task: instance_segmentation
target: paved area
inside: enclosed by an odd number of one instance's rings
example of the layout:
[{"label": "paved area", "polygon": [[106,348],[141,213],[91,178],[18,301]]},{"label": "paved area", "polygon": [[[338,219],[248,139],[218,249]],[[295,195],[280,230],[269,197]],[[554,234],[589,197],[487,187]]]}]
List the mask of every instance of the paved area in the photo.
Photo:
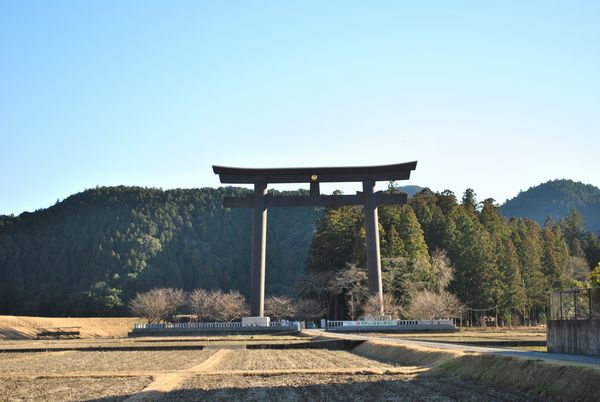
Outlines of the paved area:
[{"label": "paved area", "polygon": [[429,347],[439,349],[455,350],[482,353],[489,353],[499,355],[531,359],[537,359],[557,363],[567,363],[587,366],[600,369],[600,357],[596,357],[573,355],[542,352],[501,348],[486,347],[454,344],[450,343],[443,343],[439,341],[434,342],[411,340],[395,338],[382,337],[372,334],[329,333],[322,330],[304,330],[303,332],[312,336],[324,336],[342,339],[363,340],[372,340],[405,345],[415,345]]}]

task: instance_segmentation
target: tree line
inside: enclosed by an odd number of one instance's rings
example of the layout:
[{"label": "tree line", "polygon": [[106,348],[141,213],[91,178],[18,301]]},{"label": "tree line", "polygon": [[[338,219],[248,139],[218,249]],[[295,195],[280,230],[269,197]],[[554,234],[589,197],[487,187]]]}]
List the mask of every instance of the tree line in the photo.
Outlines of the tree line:
[{"label": "tree line", "polygon": [[[135,296],[157,288],[179,289],[188,293],[196,289],[229,291],[236,290],[248,297],[251,244],[251,213],[247,209],[222,209],[222,197],[249,195],[249,190],[236,187],[168,190],[121,186],[94,188],[72,196],[47,209],[16,216],[0,216],[0,313],[38,315],[121,315],[129,313],[129,303]],[[549,290],[588,285],[589,270],[600,262],[600,242],[595,234],[586,230],[581,216],[576,210],[557,222],[549,218],[542,226],[527,218],[503,218],[496,203],[491,198],[478,203],[473,190],[467,190],[460,201],[449,191],[437,193],[424,189],[410,199],[408,206],[381,206],[379,213],[384,288],[389,313],[399,317],[457,315],[460,310],[497,316],[506,323],[515,320],[536,322],[543,319]],[[358,207],[271,209],[268,222],[267,285],[268,296],[281,296],[311,300],[326,310],[331,318],[350,318],[369,313],[362,209]],[[430,306],[429,311],[419,310],[417,306]],[[307,194],[302,190],[284,194]],[[399,191],[392,184],[388,191]]]},{"label": "tree line", "polygon": [[[187,319],[196,322],[226,322],[239,321],[243,317],[248,316],[250,312],[246,299],[239,291],[229,291],[198,289],[188,292],[171,288],[156,288],[137,294],[129,303],[129,309],[133,315],[147,319],[148,323],[173,322],[182,316]],[[322,317],[324,312],[318,304],[309,300],[296,300],[286,296],[270,296],[265,299],[265,314],[275,320],[290,319],[309,320],[316,320]]]},{"label": "tree line", "polygon": [[[249,294],[251,230],[251,211],[244,209],[223,209],[222,202],[223,196],[246,196],[250,190],[235,187],[167,190],[121,186],[90,189],[70,197],[49,208],[16,216],[0,216],[0,314],[96,316],[129,314],[128,303],[136,294],[155,288],[173,288],[190,291],[196,288],[230,290],[239,290],[244,296]],[[303,276],[304,264],[319,211],[311,207],[269,211],[268,231],[267,290],[275,295],[297,296],[297,284]]]},{"label": "tree line", "polygon": [[[436,192],[425,189],[412,197],[406,206],[383,206],[379,208],[379,217],[384,293],[398,305],[401,316],[414,316],[417,306],[454,306],[445,316],[460,315],[474,320],[484,316],[493,316],[502,324],[540,322],[545,320],[549,291],[589,285],[590,270],[600,262],[600,243],[596,235],[586,230],[581,216],[575,209],[557,223],[549,217],[542,227],[528,218],[504,218],[493,198],[478,202],[474,190],[467,189],[460,200],[450,191]],[[307,276],[301,289],[304,296],[318,301],[328,308],[330,316],[338,318],[358,316],[363,312],[356,308],[367,297],[364,243],[365,238],[362,209],[358,207],[327,208],[317,223],[307,262]],[[388,192],[398,191],[391,182]]]}]

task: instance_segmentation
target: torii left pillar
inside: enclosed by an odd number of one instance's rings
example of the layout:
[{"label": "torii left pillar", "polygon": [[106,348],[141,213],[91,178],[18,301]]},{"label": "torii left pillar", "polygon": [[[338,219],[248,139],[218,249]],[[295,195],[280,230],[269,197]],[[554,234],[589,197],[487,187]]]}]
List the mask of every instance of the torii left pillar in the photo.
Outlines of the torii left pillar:
[{"label": "torii left pillar", "polygon": [[250,299],[251,315],[255,317],[264,317],[264,312],[265,277],[266,265],[266,243],[267,221],[267,208],[265,199],[267,186],[263,181],[259,183],[255,183],[254,188],[253,225],[253,235],[252,254]]}]

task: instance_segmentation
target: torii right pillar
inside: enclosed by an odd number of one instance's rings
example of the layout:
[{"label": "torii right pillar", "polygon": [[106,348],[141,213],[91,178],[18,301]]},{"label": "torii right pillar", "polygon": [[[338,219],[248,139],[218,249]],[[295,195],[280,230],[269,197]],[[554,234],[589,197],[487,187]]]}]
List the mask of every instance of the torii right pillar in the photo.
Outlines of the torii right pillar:
[{"label": "torii right pillar", "polygon": [[368,274],[368,286],[370,295],[374,295],[378,298],[380,309],[380,315],[384,314],[381,270],[378,219],[377,204],[374,191],[375,185],[375,181],[363,181],[364,207],[364,221],[366,237],[366,247]]}]

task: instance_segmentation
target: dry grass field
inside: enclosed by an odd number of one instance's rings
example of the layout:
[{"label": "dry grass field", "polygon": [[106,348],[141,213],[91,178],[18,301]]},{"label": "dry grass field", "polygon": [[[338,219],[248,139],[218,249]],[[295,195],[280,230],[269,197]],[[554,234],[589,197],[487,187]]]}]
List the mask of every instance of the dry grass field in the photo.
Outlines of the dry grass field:
[{"label": "dry grass field", "polygon": [[68,373],[86,373],[92,375],[100,375],[113,372],[123,373],[144,372],[148,367],[153,371],[158,371],[186,369],[207,359],[217,351],[211,350],[185,351],[149,351],[141,350],[135,351],[85,352],[69,351],[45,353],[41,352],[27,353],[8,353],[0,354],[0,374],[17,372],[24,376],[55,375],[62,375]]},{"label": "dry grass field", "polygon": [[[207,400],[222,401],[243,400],[263,402],[318,399],[343,401],[354,400],[431,400],[448,401],[455,400],[524,401],[532,398],[490,388],[430,370],[432,365],[409,364],[380,359],[361,353],[316,349],[239,349],[239,345],[257,343],[256,337],[217,337],[209,339],[218,347],[208,350],[178,350],[94,351],[0,352],[0,401],[168,401]],[[285,342],[306,341],[306,338],[260,336],[260,342]],[[166,342],[158,339],[145,339],[144,343]],[[72,343],[72,340],[54,341],[55,345]],[[19,341],[20,346],[40,341]],[[98,345],[102,342],[98,340],[93,344]],[[109,340],[109,345],[117,340]]]},{"label": "dry grass field", "polygon": [[[269,349],[267,345],[300,344],[317,340],[308,336],[279,335],[182,337],[178,338],[125,338],[138,318],[51,318],[0,316],[0,402],[33,401],[172,401],[237,400],[260,401],[322,400],[451,401],[517,401],[534,400],[531,395],[519,394],[459,378],[442,369],[445,363],[462,356],[415,348],[402,350],[366,343],[350,351],[318,349]],[[384,337],[459,342],[545,340],[545,328],[521,328],[517,329],[490,328],[466,330],[451,334],[377,334]],[[35,339],[38,327],[80,327],[81,339]],[[260,345],[266,349],[245,349],[252,345]]]},{"label": "dry grass field", "polygon": [[489,327],[487,328],[461,328],[459,332],[451,333],[407,333],[387,334],[381,333],[375,334],[379,337],[383,337],[407,339],[433,341],[460,342],[474,342],[472,343],[491,341],[546,341],[546,327],[539,326],[537,327],[526,327],[504,328]]},{"label": "dry grass field", "polygon": [[35,339],[37,334],[37,328],[44,328],[67,327],[79,327],[81,333],[80,338],[86,338],[125,337],[133,327],[135,323],[145,321],[139,318],[128,317],[92,318],[66,318],[44,317],[10,316],[0,316],[0,339]]},{"label": "dry grass field", "polygon": [[256,344],[271,344],[275,345],[280,344],[303,343],[310,342],[311,339],[306,337],[286,336],[282,335],[274,337],[274,336],[255,335],[251,337],[247,336],[209,336],[166,338],[128,338],[106,339],[99,338],[95,339],[68,339],[12,340],[0,340],[0,350],[22,349],[30,349],[34,350],[39,349],[51,350],[56,349],[65,349],[108,348],[112,349],[145,348],[169,348],[202,346],[211,347]]},{"label": "dry grass field", "polygon": [[207,401],[211,400],[228,401],[352,401],[489,401],[525,401],[523,397],[498,391],[473,383],[466,383],[449,376],[392,374],[384,375],[356,373],[357,374],[309,374],[293,375],[245,376],[236,375],[221,377],[193,376],[172,392],[164,396],[163,401]]}]

